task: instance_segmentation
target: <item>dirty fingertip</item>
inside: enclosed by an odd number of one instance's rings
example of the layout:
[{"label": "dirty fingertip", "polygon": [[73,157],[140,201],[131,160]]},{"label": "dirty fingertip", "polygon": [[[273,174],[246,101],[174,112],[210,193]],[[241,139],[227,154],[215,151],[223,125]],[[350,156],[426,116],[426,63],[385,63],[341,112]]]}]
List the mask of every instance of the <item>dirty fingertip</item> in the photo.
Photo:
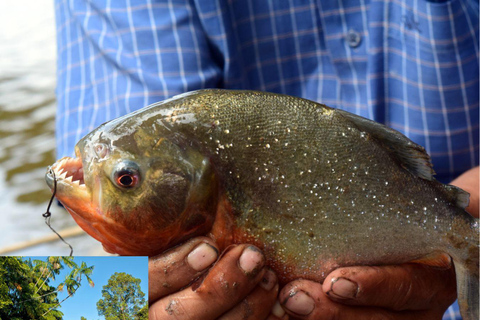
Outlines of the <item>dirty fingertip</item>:
[{"label": "dirty fingertip", "polygon": [[289,311],[293,313],[298,315],[305,316],[309,315],[313,311],[315,307],[315,303],[313,299],[309,294],[305,292],[300,290],[301,291],[292,291],[287,299],[283,303],[283,307]]},{"label": "dirty fingertip", "polygon": [[202,271],[208,267],[217,260],[218,256],[218,250],[214,247],[206,243],[202,243],[197,246],[188,254],[187,258],[187,262],[190,266],[190,267],[196,271]]},{"label": "dirty fingertip", "polygon": [[259,249],[254,246],[249,246],[244,249],[239,259],[239,267],[248,275],[256,275],[263,267],[265,263],[265,259],[263,253]]},{"label": "dirty fingertip", "polygon": [[260,283],[260,286],[264,289],[268,291],[272,290],[277,283],[277,278],[275,274],[272,270],[268,269],[267,269]]},{"label": "dirty fingertip", "polygon": [[355,299],[359,291],[359,287],[357,283],[347,278],[340,277],[338,278],[333,278],[331,282],[330,290],[326,292],[328,296],[333,298],[340,299]]}]

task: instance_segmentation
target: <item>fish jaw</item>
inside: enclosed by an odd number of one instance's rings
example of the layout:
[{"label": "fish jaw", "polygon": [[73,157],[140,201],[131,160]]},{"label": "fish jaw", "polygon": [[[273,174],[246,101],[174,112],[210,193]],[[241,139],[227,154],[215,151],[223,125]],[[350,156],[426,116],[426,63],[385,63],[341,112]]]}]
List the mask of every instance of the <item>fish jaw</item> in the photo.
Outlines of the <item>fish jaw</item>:
[{"label": "fish jaw", "polygon": [[55,196],[61,203],[80,227],[91,236],[102,243],[104,250],[110,253],[115,253],[123,255],[134,255],[138,252],[139,248],[125,248],[125,242],[118,240],[119,233],[125,240],[130,237],[128,230],[103,214],[99,209],[94,206],[92,199],[92,195],[84,180],[82,161],[80,157],[76,158],[64,157],[52,165],[48,170],[45,177],[47,184],[55,194]]},{"label": "fish jaw", "polygon": [[54,193],[57,200],[61,202],[64,207],[71,215],[78,225],[86,232],[104,245],[106,251],[113,253],[117,250],[117,246],[99,231],[99,227],[104,225],[104,218],[100,211],[93,206],[91,193],[89,189],[85,184],[83,173],[83,167],[81,158],[64,157],[56,162],[48,169],[45,177],[47,184]]},{"label": "fish jaw", "polygon": [[49,167],[45,176],[47,184],[60,202],[64,205],[79,210],[84,210],[88,208],[88,204],[90,198],[90,194],[84,182],[82,162],[80,158],[76,158],[64,157]]}]

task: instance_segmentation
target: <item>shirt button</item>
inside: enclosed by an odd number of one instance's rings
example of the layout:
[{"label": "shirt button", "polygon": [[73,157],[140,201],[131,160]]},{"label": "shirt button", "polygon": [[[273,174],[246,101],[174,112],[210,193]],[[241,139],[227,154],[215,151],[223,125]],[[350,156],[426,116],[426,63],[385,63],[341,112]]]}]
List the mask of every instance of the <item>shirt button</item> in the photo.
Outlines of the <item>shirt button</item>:
[{"label": "shirt button", "polygon": [[355,48],[359,46],[361,42],[361,35],[357,32],[353,30],[349,30],[346,36],[346,40],[348,44],[351,48]]}]

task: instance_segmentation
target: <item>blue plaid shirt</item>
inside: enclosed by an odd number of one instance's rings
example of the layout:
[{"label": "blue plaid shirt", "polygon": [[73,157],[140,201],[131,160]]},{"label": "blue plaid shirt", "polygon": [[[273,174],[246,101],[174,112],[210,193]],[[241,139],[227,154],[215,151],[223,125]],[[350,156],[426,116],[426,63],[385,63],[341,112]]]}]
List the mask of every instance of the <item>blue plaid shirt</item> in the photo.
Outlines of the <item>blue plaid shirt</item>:
[{"label": "blue plaid shirt", "polygon": [[[379,121],[401,132],[425,148],[431,156],[439,180],[447,182],[478,163],[479,139],[479,7],[478,0],[457,0],[430,2],[423,0],[349,0],[333,1],[295,0],[269,1],[247,0],[165,0],[153,2],[149,0],[56,0],[58,43],[58,112],[56,120],[58,156],[72,155],[76,141],[103,122],[179,93],[202,88],[252,89],[282,93],[311,99]],[[458,306],[446,313],[444,319],[459,319]]]}]

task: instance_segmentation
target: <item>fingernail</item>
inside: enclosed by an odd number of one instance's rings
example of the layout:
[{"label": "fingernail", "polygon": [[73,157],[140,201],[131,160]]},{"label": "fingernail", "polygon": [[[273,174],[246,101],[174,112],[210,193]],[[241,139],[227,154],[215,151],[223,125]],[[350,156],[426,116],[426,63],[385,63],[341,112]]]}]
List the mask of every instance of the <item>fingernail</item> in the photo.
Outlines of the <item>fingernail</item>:
[{"label": "fingernail", "polygon": [[201,271],[208,267],[214,262],[215,262],[218,256],[218,252],[216,248],[206,243],[201,243],[203,244],[198,245],[195,249],[191,251],[187,257],[187,261],[191,268],[197,271]]},{"label": "fingernail", "polygon": [[271,311],[271,314],[278,318],[282,318],[285,314],[285,310],[282,307],[278,301],[277,301],[273,307]]},{"label": "fingernail", "polygon": [[314,300],[306,293],[302,291],[298,291],[296,292],[292,292],[290,296],[287,299],[284,304],[285,308],[299,315],[306,315],[310,314],[313,310],[315,306]]},{"label": "fingernail", "polygon": [[274,287],[277,282],[277,278],[275,274],[271,270],[267,269],[260,283],[260,286],[264,288],[265,290],[269,291]]},{"label": "fingernail", "polygon": [[348,279],[344,278],[333,278],[332,281],[331,285],[331,289],[327,294],[327,295],[342,299],[352,299],[356,297],[358,290],[358,285],[354,282]]},{"label": "fingernail", "polygon": [[265,260],[263,255],[258,248],[253,246],[249,246],[245,248],[239,259],[239,265],[242,270],[247,274],[256,275],[260,269],[264,266]]}]

